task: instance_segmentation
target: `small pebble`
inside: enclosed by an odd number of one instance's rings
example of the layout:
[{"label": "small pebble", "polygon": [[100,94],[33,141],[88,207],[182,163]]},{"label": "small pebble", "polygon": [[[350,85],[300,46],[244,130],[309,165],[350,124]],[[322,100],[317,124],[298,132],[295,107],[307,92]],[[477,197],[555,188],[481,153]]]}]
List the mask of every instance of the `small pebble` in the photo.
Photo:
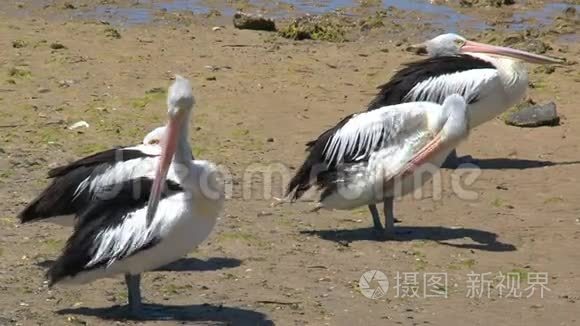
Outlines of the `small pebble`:
[{"label": "small pebble", "polygon": [[73,80],[60,80],[58,83],[60,88],[67,88],[71,86],[75,83]]},{"label": "small pebble", "polygon": [[55,43],[50,44],[50,48],[54,50],[66,49],[66,45],[65,47],[63,44],[55,42]]}]

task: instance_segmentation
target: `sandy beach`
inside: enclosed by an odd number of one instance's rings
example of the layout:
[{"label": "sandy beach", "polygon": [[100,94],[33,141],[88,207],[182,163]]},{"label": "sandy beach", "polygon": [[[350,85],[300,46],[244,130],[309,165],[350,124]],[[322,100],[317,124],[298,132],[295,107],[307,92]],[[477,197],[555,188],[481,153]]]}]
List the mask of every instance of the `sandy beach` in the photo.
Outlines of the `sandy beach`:
[{"label": "sandy beach", "polygon": [[[531,128],[508,127],[499,117],[472,131],[457,151],[478,158],[480,171],[442,170],[441,187],[436,196],[429,184],[420,198],[408,196],[396,202],[400,227],[411,232],[396,241],[379,241],[372,236],[369,210],[309,212],[314,203],[306,201],[276,206],[271,205],[284,191],[283,177],[270,180],[254,170],[277,169],[292,173],[304,159],[304,144],[347,115],[363,109],[400,64],[421,58],[406,50],[408,46],[450,29],[437,16],[417,11],[356,6],[346,11],[344,42],[287,39],[274,32],[235,29],[230,15],[238,8],[273,16],[281,29],[303,9],[283,4],[268,6],[249,2],[205,1],[202,12],[163,10],[151,4],[134,5],[132,1],[55,1],[0,3],[0,235],[0,325],[110,325],[117,306],[127,302],[122,277],[100,280],[81,286],[48,288],[44,280],[45,269],[57,256],[72,230],[48,224],[20,225],[15,216],[47,184],[46,173],[51,168],[106,148],[139,143],[148,131],[166,122],[165,92],[176,72],[191,79],[197,103],[192,119],[191,139],[194,155],[226,167],[231,175],[231,189],[224,214],[207,242],[165,271],[145,273],[142,292],[147,301],[190,313],[191,319],[170,322],[114,320],[115,325],[201,324],[238,325],[578,325],[580,321],[580,201],[580,119],[578,13],[567,14],[557,5],[552,17],[526,16],[549,2],[537,1],[500,8],[432,5],[470,17],[453,25],[455,31],[471,39],[544,52],[568,61],[551,69],[529,65],[530,85],[527,96],[538,103],[555,102],[561,119],[558,126]],[[369,299],[360,292],[359,279],[368,270],[381,270],[389,279],[388,293],[379,299]],[[474,198],[461,200],[452,188],[452,178],[476,174],[476,181],[466,186]],[[517,274],[521,282],[520,297],[501,292],[501,274]],[[445,275],[446,284],[433,288],[443,295],[429,297],[426,285],[433,274]],[[142,10],[143,22],[128,24],[120,9]],[[473,278],[486,273],[491,285],[474,294]],[[394,287],[405,273],[413,283],[416,288]],[[527,288],[536,280],[547,287],[542,295]],[[83,120],[89,127],[68,128]],[[103,7],[117,8],[116,13],[101,11]]]}]

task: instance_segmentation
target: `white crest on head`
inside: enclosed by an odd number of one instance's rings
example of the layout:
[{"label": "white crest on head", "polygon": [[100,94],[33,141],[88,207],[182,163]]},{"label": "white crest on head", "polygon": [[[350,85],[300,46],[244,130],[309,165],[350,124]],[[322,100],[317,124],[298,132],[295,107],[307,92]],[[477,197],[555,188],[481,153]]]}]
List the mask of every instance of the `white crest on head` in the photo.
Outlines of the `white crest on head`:
[{"label": "white crest on head", "polygon": [[167,103],[170,114],[175,114],[179,110],[190,110],[193,106],[195,102],[192,92],[192,88],[191,84],[189,80],[179,75],[175,75],[175,81],[170,87],[168,92]]},{"label": "white crest on head", "polygon": [[466,41],[467,40],[463,37],[453,33],[446,33],[438,36],[424,43],[426,47],[428,54],[432,57],[456,55],[458,54],[461,48]]}]

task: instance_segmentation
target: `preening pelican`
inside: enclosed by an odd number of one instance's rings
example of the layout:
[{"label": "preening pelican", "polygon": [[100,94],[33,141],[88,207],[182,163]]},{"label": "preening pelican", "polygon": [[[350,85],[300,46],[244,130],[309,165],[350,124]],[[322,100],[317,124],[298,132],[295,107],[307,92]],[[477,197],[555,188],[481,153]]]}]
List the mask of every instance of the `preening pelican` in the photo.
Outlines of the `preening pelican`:
[{"label": "preening pelican", "polygon": [[[385,201],[385,222],[387,235],[392,235],[394,226],[393,202],[395,197],[407,194],[427,181],[434,171],[439,168],[447,156],[468,133],[469,115],[466,109],[466,103],[461,95],[449,95],[441,105],[430,102],[414,102],[382,107],[375,110],[350,115],[341,121],[334,127],[321,134],[311,145],[311,149],[306,159],[288,185],[287,194],[293,200],[300,198],[307,190],[314,186],[322,191],[319,200],[319,207],[334,209],[351,209],[365,205],[373,205],[378,202]],[[373,215],[374,225],[382,225],[377,215]],[[421,178],[414,177],[418,173],[422,174]]]}]

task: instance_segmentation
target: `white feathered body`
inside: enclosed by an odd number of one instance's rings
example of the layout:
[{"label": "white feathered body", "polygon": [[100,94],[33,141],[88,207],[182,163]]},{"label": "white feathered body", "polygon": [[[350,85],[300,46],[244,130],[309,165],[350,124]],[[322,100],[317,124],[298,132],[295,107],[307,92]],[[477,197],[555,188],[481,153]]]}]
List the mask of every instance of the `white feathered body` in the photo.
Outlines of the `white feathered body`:
[{"label": "white feathered body", "polygon": [[494,65],[496,69],[474,69],[433,77],[419,83],[413,87],[406,97],[406,101],[427,101],[439,103],[447,96],[454,94],[465,94],[468,104],[473,97],[478,99],[467,107],[470,112],[470,128],[474,128],[492,119],[518,103],[524,98],[528,85],[528,76],[525,64],[519,61],[510,59],[481,54],[470,54],[473,56],[489,62]]},{"label": "white feathered body", "polygon": [[[401,197],[420,187],[431,178],[433,173],[437,171],[447,156],[457,144],[452,142],[446,144],[445,148],[434,155],[414,173],[410,174],[398,175],[415,154],[432,140],[440,132],[447,121],[448,117],[439,105],[427,102],[403,103],[396,106],[371,111],[356,115],[336,133],[336,139],[358,139],[352,135],[363,133],[356,125],[366,129],[370,127],[367,121],[381,121],[380,123],[388,126],[388,140],[380,140],[386,145],[378,150],[373,152],[367,160],[344,167],[344,178],[334,180],[338,184],[337,191],[322,199],[320,203],[323,207],[334,209],[351,209],[365,205],[381,202],[387,197]],[[347,142],[331,142],[328,147],[328,157],[341,156],[350,151],[348,147],[354,145]],[[369,140],[370,144],[378,140],[380,133],[374,133],[376,140]],[[371,127],[368,131],[369,138],[373,132]]]},{"label": "white feathered body", "polygon": [[[136,274],[155,269],[177,260],[190,252],[210,235],[223,208],[224,200],[224,193],[223,184],[218,180],[216,167],[211,163],[204,161],[192,161],[198,171],[194,173],[185,173],[186,177],[182,177],[183,171],[176,168],[172,165],[167,178],[179,181],[184,190],[165,198],[160,201],[153,223],[148,227],[146,221],[147,206],[127,214],[122,223],[110,228],[101,229],[94,243],[92,259],[85,267],[85,269],[72,277],[64,278],[61,283],[85,283],[100,278],[109,277],[119,274]],[[191,184],[201,175],[205,186]],[[127,251],[135,253],[118,260],[114,258]],[[106,265],[98,268],[91,268],[105,260],[110,262]],[[142,248],[155,239],[160,240],[148,248]]]}]

